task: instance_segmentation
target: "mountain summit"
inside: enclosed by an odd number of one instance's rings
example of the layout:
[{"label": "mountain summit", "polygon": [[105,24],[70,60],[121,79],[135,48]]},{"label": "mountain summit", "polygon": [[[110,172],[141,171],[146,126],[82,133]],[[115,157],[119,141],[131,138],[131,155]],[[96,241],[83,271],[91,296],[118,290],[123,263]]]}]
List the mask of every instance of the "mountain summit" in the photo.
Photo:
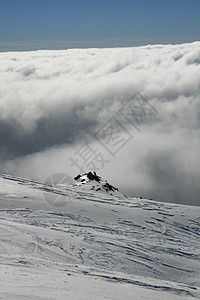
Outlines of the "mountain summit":
[{"label": "mountain summit", "polygon": [[120,196],[127,197],[119,191],[119,189],[108,183],[106,179],[104,182],[101,177],[97,175],[95,171],[91,172],[85,173],[81,175],[79,174],[78,176],[74,177],[74,179],[78,185],[83,187],[83,185],[90,190],[99,191],[105,192],[113,196]]},{"label": "mountain summit", "polygon": [[87,173],[86,173],[82,175],[79,174],[78,176],[74,177],[75,180],[79,180],[81,177],[81,182],[83,182],[87,180],[88,182],[88,180],[90,181],[94,181],[94,180],[98,182],[100,182],[101,178],[101,177],[96,174],[96,172],[89,172]]}]

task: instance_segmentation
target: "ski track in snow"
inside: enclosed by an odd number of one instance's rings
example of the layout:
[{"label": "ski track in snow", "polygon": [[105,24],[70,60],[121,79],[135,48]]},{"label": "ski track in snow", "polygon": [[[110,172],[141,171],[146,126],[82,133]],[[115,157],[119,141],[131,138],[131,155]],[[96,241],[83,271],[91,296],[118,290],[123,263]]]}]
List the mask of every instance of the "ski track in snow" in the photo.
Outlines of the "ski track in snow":
[{"label": "ski track in snow", "polygon": [[[159,299],[179,299],[200,298],[200,208],[196,207],[162,203],[145,199],[117,197],[104,193],[89,191],[80,187],[54,188],[35,181],[4,175],[0,175],[0,234],[1,238],[0,247],[0,277],[4,279],[1,283],[0,294],[0,299],[68,299],[66,295],[72,299],[84,299],[78,294],[70,294],[70,289],[75,290],[75,279],[79,279],[80,289],[83,284],[90,285],[95,289],[90,292],[95,294],[95,299]],[[54,207],[44,200],[43,193],[66,196],[66,202],[70,190],[71,200],[63,207]],[[30,287],[27,291],[20,289],[20,277],[24,284]],[[53,288],[53,279],[57,282],[59,290],[56,294]],[[90,299],[85,290],[82,286],[82,292],[86,299]],[[102,292],[104,288],[110,290],[105,298]],[[119,291],[114,297],[113,291],[118,287]],[[52,298],[46,294],[49,288]],[[45,284],[40,288],[40,279]],[[96,286],[98,282],[101,293]],[[65,284],[65,280],[69,282],[69,286]],[[48,278],[51,285],[47,284]]]}]

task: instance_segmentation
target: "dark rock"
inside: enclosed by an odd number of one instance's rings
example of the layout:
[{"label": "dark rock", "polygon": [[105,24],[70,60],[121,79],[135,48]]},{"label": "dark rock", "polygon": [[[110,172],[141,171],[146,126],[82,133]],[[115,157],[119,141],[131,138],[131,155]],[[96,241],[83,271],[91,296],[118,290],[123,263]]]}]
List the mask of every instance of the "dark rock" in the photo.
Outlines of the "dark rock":
[{"label": "dark rock", "polygon": [[73,178],[76,180],[77,180],[82,176],[80,174],[75,177]]},{"label": "dark rock", "polygon": [[116,188],[108,183],[106,182],[107,183],[101,186],[107,191],[118,191],[118,188]]},{"label": "dark rock", "polygon": [[94,173],[90,172],[86,174],[89,180],[94,180],[98,182],[100,182],[100,178],[101,177],[97,176],[96,172],[92,172]]}]

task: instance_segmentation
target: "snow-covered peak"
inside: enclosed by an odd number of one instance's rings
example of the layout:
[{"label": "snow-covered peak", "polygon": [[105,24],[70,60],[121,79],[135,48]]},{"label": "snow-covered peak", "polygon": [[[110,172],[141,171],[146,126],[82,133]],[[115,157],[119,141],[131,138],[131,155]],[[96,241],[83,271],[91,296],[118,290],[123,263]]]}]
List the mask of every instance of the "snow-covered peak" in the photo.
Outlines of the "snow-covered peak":
[{"label": "snow-covered peak", "polygon": [[99,182],[101,181],[101,177],[96,174],[96,172],[87,172],[89,173],[85,173],[81,175],[80,174],[74,178],[77,182],[84,182],[95,181]]},{"label": "snow-covered peak", "polygon": [[102,178],[96,174],[95,170],[94,172],[91,172],[85,173],[81,175],[79,174],[78,176],[74,177],[74,179],[78,185],[89,189],[91,190],[105,192],[111,195],[116,196],[124,196],[119,190],[119,189],[108,183],[107,180],[102,180]]}]

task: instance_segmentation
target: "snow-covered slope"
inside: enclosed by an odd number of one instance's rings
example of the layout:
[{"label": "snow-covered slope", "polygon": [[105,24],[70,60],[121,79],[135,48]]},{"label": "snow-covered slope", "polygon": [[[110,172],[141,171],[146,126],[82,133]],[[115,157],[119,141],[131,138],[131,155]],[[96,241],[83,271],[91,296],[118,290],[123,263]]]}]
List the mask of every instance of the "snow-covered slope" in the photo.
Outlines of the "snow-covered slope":
[{"label": "snow-covered slope", "polygon": [[0,175],[0,299],[154,299],[189,299],[200,298],[200,208],[196,207],[162,203],[145,199],[127,198],[117,190],[110,191],[102,190],[102,186],[106,183],[100,178],[96,181],[86,174],[78,176],[73,184],[64,184],[53,186],[26,179],[4,175]]}]

